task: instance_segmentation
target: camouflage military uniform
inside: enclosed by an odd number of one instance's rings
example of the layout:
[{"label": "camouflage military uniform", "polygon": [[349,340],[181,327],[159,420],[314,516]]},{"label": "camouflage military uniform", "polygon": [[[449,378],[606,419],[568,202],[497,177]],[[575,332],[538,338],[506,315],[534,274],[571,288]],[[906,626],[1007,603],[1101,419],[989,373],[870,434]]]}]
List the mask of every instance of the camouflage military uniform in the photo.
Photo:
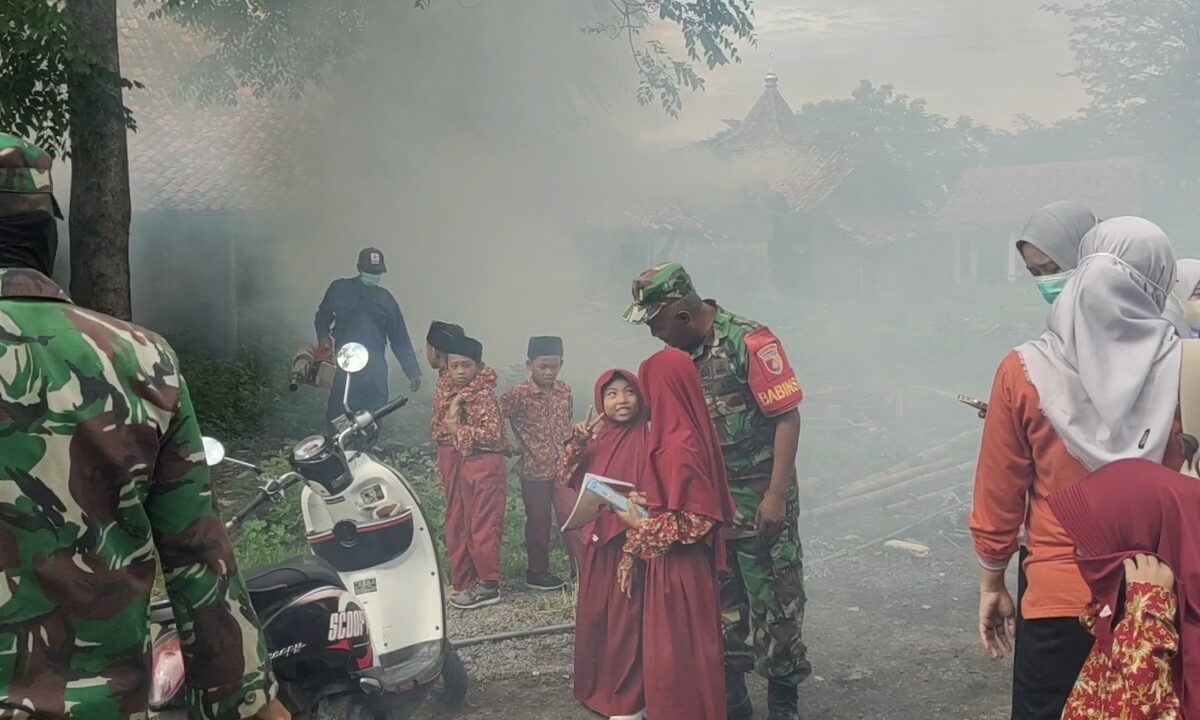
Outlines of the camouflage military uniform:
[{"label": "camouflage military uniform", "polygon": [[[802,625],[806,598],[804,590],[802,548],[798,535],[798,484],[789,483],[785,529],[771,543],[757,537],[756,517],[774,465],[775,421],[765,413],[750,384],[752,358],[746,339],[752,332],[770,333],[765,327],[717,307],[713,335],[710,341],[691,351],[700,374],[711,416],[720,437],[737,515],[726,537],[731,575],[721,583],[726,665],[735,672],[755,671],[766,678],[788,685],[800,684],[812,671],[802,639]],[[691,280],[679,264],[669,263],[644,272],[634,283],[634,306],[625,314],[628,322],[647,323],[662,306],[694,293]],[[786,411],[798,405],[799,397],[780,406]]]},{"label": "camouflage military uniform", "polygon": [[110,720],[145,716],[150,682],[148,609],[158,553],[179,628],[186,666],[188,715],[195,718],[242,718],[257,712],[276,693],[264,642],[213,499],[197,421],[173,351],[162,339],[138,327],[75,307],[56,283],[34,269],[0,269],[0,716]]}]

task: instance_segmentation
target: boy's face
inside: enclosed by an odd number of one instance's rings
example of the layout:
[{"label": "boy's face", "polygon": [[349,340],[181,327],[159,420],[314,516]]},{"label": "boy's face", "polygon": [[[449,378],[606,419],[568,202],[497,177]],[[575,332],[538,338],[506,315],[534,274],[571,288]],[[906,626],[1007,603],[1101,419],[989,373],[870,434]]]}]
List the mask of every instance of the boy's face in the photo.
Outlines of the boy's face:
[{"label": "boy's face", "polygon": [[440,370],[446,366],[446,354],[432,347],[434,346],[426,345],[426,353],[427,361],[432,369]]},{"label": "boy's face", "polygon": [[557,379],[563,365],[563,358],[559,356],[541,356],[527,361],[527,366],[535,383],[542,387],[548,387],[553,385]]},{"label": "boy's face", "polygon": [[477,377],[481,365],[468,357],[451,354],[447,356],[447,369],[456,387],[461,389],[469,385]]}]

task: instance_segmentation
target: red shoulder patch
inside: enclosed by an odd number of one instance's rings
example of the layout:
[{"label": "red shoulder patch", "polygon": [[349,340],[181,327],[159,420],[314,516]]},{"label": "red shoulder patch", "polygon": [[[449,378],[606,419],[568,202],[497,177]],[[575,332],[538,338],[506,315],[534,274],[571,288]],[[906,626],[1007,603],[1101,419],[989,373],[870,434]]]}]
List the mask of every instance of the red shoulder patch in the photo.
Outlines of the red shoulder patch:
[{"label": "red shoulder patch", "polygon": [[745,339],[750,360],[748,374],[750,388],[761,410],[770,418],[790,411],[800,405],[803,399],[803,392],[780,341],[765,325],[746,335]]}]

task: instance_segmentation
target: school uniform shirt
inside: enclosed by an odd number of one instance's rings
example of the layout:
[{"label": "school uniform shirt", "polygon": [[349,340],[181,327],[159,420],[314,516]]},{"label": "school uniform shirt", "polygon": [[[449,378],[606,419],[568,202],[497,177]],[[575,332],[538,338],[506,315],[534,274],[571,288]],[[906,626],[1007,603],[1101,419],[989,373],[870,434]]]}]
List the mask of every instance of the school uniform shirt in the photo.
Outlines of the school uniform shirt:
[{"label": "school uniform shirt", "polygon": [[[1018,535],[1023,524],[1027,530],[1029,555],[1025,564],[1028,585],[1020,610],[1024,619],[1077,618],[1092,598],[1075,564],[1074,544],[1051,510],[1047,500],[1052,493],[1084,480],[1089,472],[1070,453],[1041,409],[1039,394],[1026,375],[1020,356],[1014,350],[1002,361],[993,384],[976,474],[973,509],[970,520],[975,550],[984,568],[1004,569],[1018,549]],[[1183,464],[1178,442],[1170,442],[1163,464],[1176,470]],[[1173,435],[1182,431],[1177,417]]]},{"label": "school uniform shirt", "polygon": [[[445,370],[439,370],[432,401],[433,411],[431,422],[431,433],[434,441],[440,445],[452,444],[453,436],[445,427],[445,419],[456,391],[453,381]],[[489,368],[485,368],[482,372],[494,372]]]},{"label": "school uniform shirt", "polygon": [[570,386],[558,380],[550,388],[542,388],[532,380],[526,380],[503,395],[500,400],[502,415],[508,420],[519,443],[518,451],[521,456],[514,468],[516,475],[525,481],[553,481],[556,477],[559,460],[565,442],[570,438],[572,430],[573,401]]},{"label": "school uniform shirt", "polygon": [[498,378],[496,372],[485,367],[469,385],[454,395],[461,396],[459,426],[453,437],[453,445],[458,452],[465,456],[489,453],[507,454],[509,450],[502,431],[500,408],[495,393]]},{"label": "school uniform shirt", "polygon": [[[1174,625],[1177,607],[1175,596],[1165,588],[1148,583],[1134,583],[1129,587],[1124,616],[1114,630],[1111,653],[1097,647],[1092,651],[1069,699],[1062,720],[1090,720],[1097,717],[1106,720],[1177,720],[1182,717],[1179,698],[1173,686],[1171,660],[1179,649],[1179,635]],[[1083,619],[1084,625],[1094,625],[1100,609],[1092,605]]]}]

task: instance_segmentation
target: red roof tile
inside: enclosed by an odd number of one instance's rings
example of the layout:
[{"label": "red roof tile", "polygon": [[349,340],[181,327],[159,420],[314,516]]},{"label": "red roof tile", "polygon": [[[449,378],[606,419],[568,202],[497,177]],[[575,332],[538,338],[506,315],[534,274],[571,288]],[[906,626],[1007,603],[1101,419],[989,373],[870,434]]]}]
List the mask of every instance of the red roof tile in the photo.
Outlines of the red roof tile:
[{"label": "red roof tile", "polygon": [[1140,157],[976,168],[964,174],[937,216],[939,223],[947,227],[971,227],[992,224],[1022,224],[1040,207],[1057,200],[1073,200],[1086,205],[1102,218],[1141,213],[1143,208],[1143,176],[1144,162]]}]

